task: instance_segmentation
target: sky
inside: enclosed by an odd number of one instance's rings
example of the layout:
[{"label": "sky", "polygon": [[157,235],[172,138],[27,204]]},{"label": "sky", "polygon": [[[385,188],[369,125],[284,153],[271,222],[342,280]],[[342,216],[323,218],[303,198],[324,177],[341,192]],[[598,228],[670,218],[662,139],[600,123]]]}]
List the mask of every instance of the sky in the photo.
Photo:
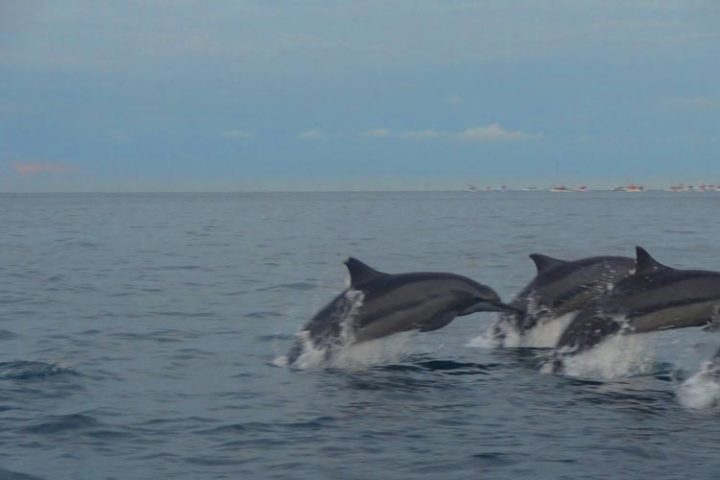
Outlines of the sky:
[{"label": "sky", "polygon": [[631,182],[660,187],[673,183],[720,183],[720,6],[716,0],[377,0],[197,0],[0,0],[0,192],[191,191],[456,189],[472,185],[546,186],[567,185],[614,186]]}]

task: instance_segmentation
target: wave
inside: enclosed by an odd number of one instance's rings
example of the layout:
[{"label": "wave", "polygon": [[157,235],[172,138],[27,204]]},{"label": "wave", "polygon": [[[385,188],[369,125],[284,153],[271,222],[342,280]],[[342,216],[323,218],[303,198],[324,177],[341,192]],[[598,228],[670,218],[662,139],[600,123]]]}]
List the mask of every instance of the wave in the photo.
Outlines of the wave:
[{"label": "wave", "polygon": [[12,361],[8,362],[0,362],[0,380],[5,379],[22,380],[39,379],[66,374],[78,374],[73,369],[62,363],[49,363],[34,361]]},{"label": "wave", "polygon": [[102,425],[100,421],[91,416],[84,414],[71,414],[67,415],[48,416],[38,423],[23,430],[25,433],[42,434],[54,434],[69,431],[84,430],[97,428]]},{"label": "wave", "polygon": [[7,480],[43,480],[39,477],[5,469],[1,468],[0,467],[0,478]]}]

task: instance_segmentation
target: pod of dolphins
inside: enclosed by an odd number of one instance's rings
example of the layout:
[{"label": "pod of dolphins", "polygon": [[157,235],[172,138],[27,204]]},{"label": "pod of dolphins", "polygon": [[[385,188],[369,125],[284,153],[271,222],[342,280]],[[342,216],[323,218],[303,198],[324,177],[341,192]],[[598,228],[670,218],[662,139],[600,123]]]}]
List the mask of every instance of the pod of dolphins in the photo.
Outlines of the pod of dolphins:
[{"label": "pod of dolphins", "polygon": [[350,274],[350,286],[321,310],[304,326],[287,355],[288,364],[294,365],[309,348],[320,350],[327,359],[343,347],[411,330],[427,332],[443,328],[457,317],[479,312],[501,312],[492,330],[493,337],[501,344],[508,335],[523,338],[535,329],[571,316],[572,320],[562,329],[550,356],[550,365],[553,372],[562,372],[564,359],[592,348],[614,335],[638,334],[655,331],[691,327],[716,328],[720,322],[720,272],[700,270],[680,270],[658,263],[643,247],[636,247],[636,257],[600,256],[567,261],[539,254],[530,255],[537,269],[536,277],[507,305],[491,288],[466,277],[450,273],[427,272],[394,274],[382,273],[352,257],[345,262]]}]

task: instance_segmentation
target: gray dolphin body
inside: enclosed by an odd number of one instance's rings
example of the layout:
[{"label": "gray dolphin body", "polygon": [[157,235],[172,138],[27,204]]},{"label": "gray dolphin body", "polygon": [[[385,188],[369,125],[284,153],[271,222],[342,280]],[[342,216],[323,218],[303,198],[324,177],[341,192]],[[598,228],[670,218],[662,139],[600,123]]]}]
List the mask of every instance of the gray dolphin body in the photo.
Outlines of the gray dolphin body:
[{"label": "gray dolphin body", "polygon": [[356,259],[350,258],[345,263],[350,273],[351,285],[314,316],[304,327],[298,339],[287,355],[288,364],[294,363],[304,351],[303,337],[310,340],[314,348],[321,349],[330,354],[336,348],[350,344],[364,342],[409,330],[430,331],[444,327],[457,317],[485,311],[506,311],[514,309],[501,302],[499,297],[492,289],[473,280],[456,274],[427,272],[396,274],[387,274],[375,270]]},{"label": "gray dolphin body", "polygon": [[613,256],[597,256],[571,261],[566,261],[539,254],[531,254],[530,257],[536,265],[537,275],[517,296],[511,303],[519,311],[503,313],[494,328],[494,336],[501,340],[511,329],[520,336],[538,325],[551,321],[568,313],[578,311],[591,304],[611,291],[615,284],[627,276],[635,267],[635,260],[627,257]]},{"label": "gray dolphin body", "polygon": [[636,268],[633,273],[616,284],[612,292],[580,311],[559,338],[555,353],[554,370],[562,369],[562,357],[578,353],[593,347],[609,336],[618,333],[640,333],[690,327],[715,326],[720,319],[720,272],[697,270],[679,270],[661,264],[654,259],[642,247],[636,247]]}]

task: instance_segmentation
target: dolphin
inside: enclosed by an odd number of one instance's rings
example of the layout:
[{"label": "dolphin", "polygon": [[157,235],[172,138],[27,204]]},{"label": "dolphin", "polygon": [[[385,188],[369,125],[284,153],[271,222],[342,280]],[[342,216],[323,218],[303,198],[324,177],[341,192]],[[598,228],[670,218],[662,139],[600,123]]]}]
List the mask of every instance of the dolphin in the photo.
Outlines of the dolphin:
[{"label": "dolphin", "polygon": [[633,273],[617,283],[609,294],[582,309],[564,331],[557,343],[554,355],[554,370],[562,368],[562,357],[578,353],[593,347],[613,334],[633,334],[680,328],[699,327],[716,328],[720,320],[720,272],[697,270],[680,270],[658,263],[643,247],[636,247],[636,267]]},{"label": "dolphin", "polygon": [[537,272],[534,278],[513,300],[510,305],[518,309],[514,312],[507,312],[502,314],[493,329],[494,338],[502,340],[510,331],[522,336],[535,327],[556,319],[566,314],[580,310],[608,293],[618,281],[626,277],[635,267],[635,260],[629,257],[613,256],[596,256],[570,261],[562,260],[537,253],[529,255],[535,265]]},{"label": "dolphin", "polygon": [[314,348],[324,350],[327,356],[342,346],[369,341],[400,332],[414,330],[428,332],[444,327],[457,317],[479,312],[514,311],[513,307],[502,303],[497,293],[490,288],[466,277],[450,273],[425,272],[394,274],[381,273],[352,256],[345,263],[350,275],[350,286],[316,314],[303,328],[287,356],[288,363],[293,364],[305,350],[305,341],[309,340]]}]

